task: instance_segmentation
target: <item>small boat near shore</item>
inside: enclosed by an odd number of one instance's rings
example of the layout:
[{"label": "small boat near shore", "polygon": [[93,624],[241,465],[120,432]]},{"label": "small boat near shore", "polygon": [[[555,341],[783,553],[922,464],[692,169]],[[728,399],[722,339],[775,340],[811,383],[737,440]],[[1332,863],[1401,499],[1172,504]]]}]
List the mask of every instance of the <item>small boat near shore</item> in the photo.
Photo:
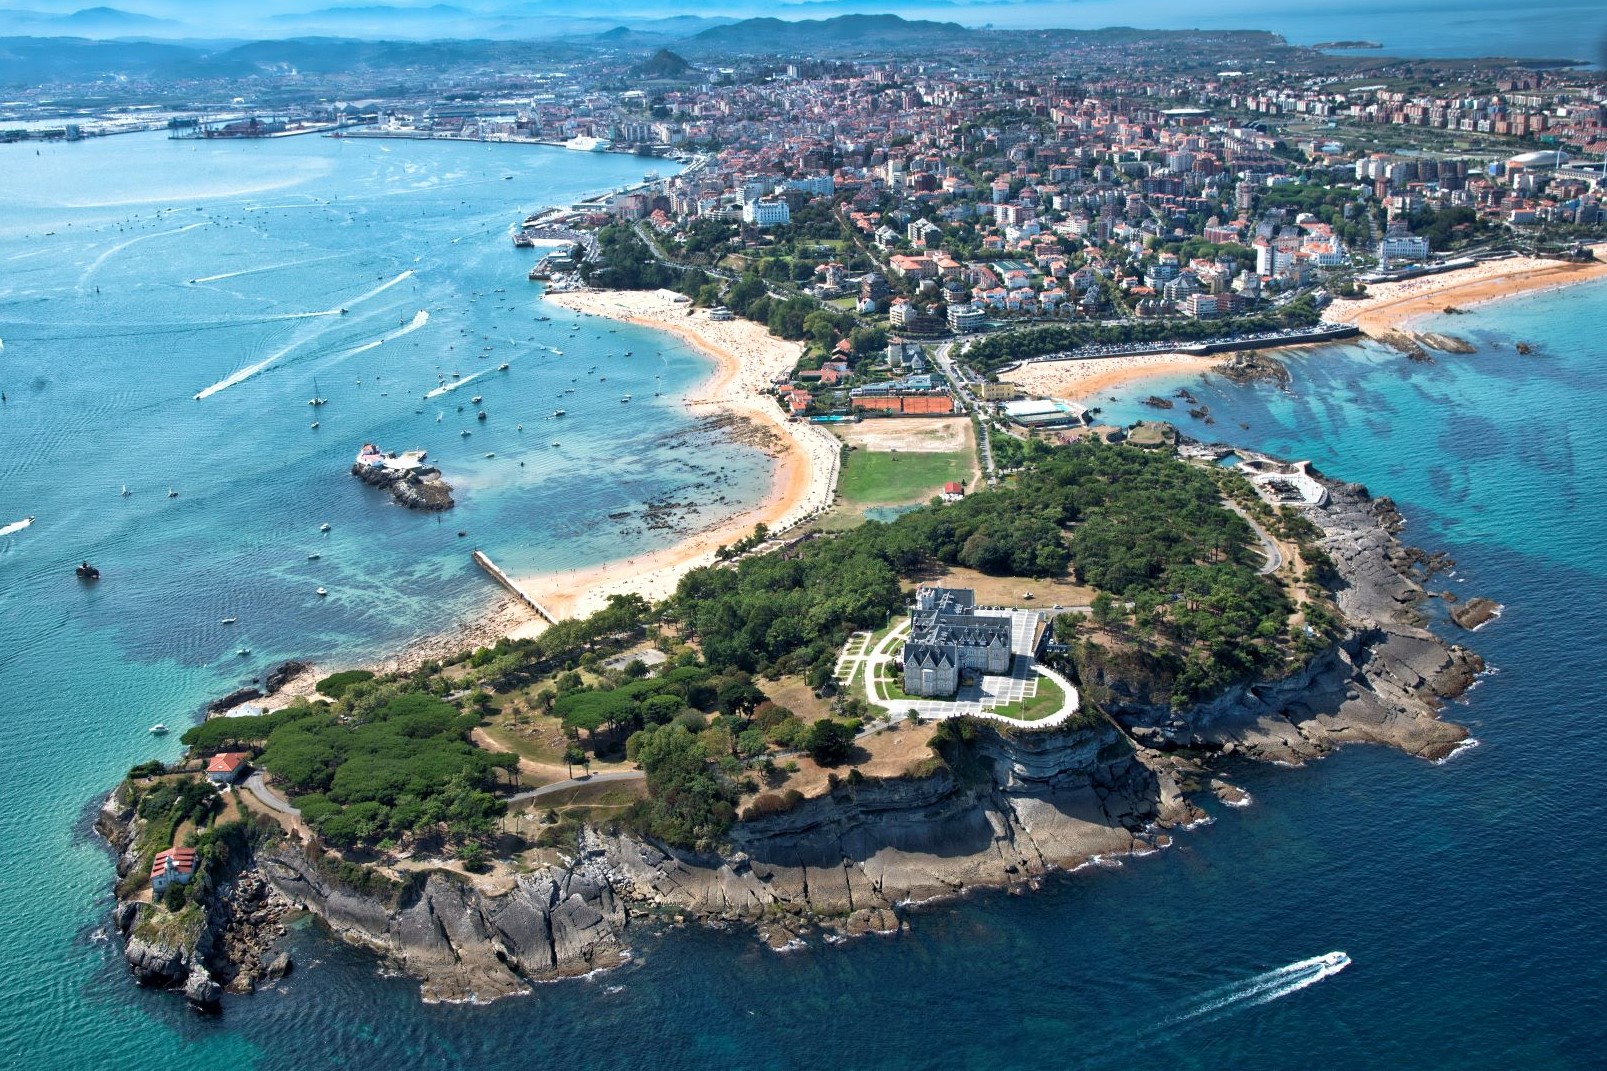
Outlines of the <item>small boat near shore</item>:
[{"label": "small boat near shore", "polygon": [[158,722],[148,729],[149,734],[160,736],[165,735],[169,732],[168,727],[163,723]]}]

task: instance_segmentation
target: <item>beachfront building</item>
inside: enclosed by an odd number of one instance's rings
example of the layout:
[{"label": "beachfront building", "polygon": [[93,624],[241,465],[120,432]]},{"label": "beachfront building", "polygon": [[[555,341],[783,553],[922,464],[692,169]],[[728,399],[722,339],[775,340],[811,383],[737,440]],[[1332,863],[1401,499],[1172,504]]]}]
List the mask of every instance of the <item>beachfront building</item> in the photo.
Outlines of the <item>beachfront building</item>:
[{"label": "beachfront building", "polygon": [[1011,619],[976,615],[975,596],[972,590],[935,587],[918,588],[911,612],[911,634],[903,649],[903,689],[908,695],[924,697],[952,696],[958,689],[961,673],[967,670],[996,675],[1008,672],[1011,661]]},{"label": "beachfront building", "polygon": [[1377,256],[1380,268],[1385,268],[1401,263],[1421,262],[1430,255],[1428,238],[1412,235],[1403,220],[1390,223],[1387,233],[1378,243]]}]

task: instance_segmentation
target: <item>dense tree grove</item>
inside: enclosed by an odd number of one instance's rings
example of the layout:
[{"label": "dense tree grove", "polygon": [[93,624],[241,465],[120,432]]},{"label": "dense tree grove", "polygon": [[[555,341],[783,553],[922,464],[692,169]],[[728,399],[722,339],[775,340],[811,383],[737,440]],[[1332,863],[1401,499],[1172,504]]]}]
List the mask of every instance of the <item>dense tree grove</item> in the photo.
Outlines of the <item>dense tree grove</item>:
[{"label": "dense tree grove", "polygon": [[258,762],[290,790],[305,819],[335,846],[348,847],[442,829],[451,838],[485,835],[506,806],[490,792],[497,786],[497,771],[516,769],[516,756],[488,752],[469,742],[468,735],[479,719],[433,696],[395,683],[379,686],[352,685],[342,706],[300,703],[268,716],[211,720],[186,733],[184,741],[192,746],[215,746],[227,732],[227,742],[263,744]]},{"label": "dense tree grove", "polygon": [[971,344],[961,358],[972,367],[986,371],[1014,362],[1091,345],[1112,345],[1163,342],[1190,342],[1222,338],[1236,334],[1315,326],[1321,316],[1309,298],[1301,297],[1275,311],[1220,320],[1165,319],[1108,324],[1084,322],[994,333]]},{"label": "dense tree grove", "polygon": [[1288,608],[1275,586],[1254,573],[1259,560],[1249,525],[1221,504],[1219,489],[1209,473],[1164,455],[1126,447],[1086,444],[1034,451],[1035,460],[1014,485],[908,513],[889,524],[872,523],[838,536],[808,541],[788,555],[772,554],[744,560],[736,569],[702,569],[686,575],[665,612],[701,643],[705,659],[714,667],[805,673],[816,686],[824,682],[849,631],[879,627],[905,602],[898,581],[920,577],[938,563],[968,567],[991,574],[1042,577],[1067,574],[1136,605],[1142,622],[1182,648],[1201,644],[1202,677],[1186,681],[1189,694],[1199,693],[1273,660]]}]

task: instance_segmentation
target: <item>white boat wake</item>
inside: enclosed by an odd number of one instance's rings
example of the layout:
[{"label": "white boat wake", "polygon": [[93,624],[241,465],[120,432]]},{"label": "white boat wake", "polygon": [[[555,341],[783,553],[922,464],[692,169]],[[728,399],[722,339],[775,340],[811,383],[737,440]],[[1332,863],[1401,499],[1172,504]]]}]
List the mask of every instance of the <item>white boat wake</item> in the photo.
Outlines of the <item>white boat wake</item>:
[{"label": "white boat wake", "polygon": [[[397,276],[347,303],[344,307],[348,308],[353,307],[375,297],[394,286],[412,277],[415,273],[414,269],[409,268],[404,270]],[[336,306],[333,310],[334,314],[339,314],[343,306]]]},{"label": "white boat wake", "polygon": [[210,221],[200,221],[180,228],[138,236],[114,245],[98,256],[82,273],[77,285],[81,289],[87,285],[88,281],[103,264],[117,253],[135,244],[151,239],[179,234],[202,227],[210,225]]},{"label": "white boat wake", "polygon": [[329,363],[335,363],[368,351],[409,334],[426,325],[430,319],[429,312],[420,309],[408,324],[384,335],[380,338],[358,346],[341,354]]},{"label": "white boat wake", "polygon": [[34,520],[32,515],[21,520],[6,525],[0,528],[0,536],[4,536],[14,534],[23,530],[30,526]]},{"label": "white boat wake", "polygon": [[1243,981],[1223,986],[1209,992],[1192,1008],[1171,1021],[1173,1025],[1203,1018],[1213,1018],[1232,1013],[1241,1008],[1266,1004],[1315,984],[1342,971],[1352,963],[1349,956],[1341,951],[1334,951],[1268,971]]},{"label": "white boat wake", "polygon": [[495,369],[487,369],[462,378],[448,382],[424,394],[425,399],[435,398],[448,393],[481,377]]},{"label": "white boat wake", "polygon": [[[197,400],[202,400],[240,383],[256,375],[293,350],[311,340],[302,340],[289,344],[263,360],[239,370],[196,393],[193,397]],[[415,275],[414,269],[406,269],[397,276],[353,300],[344,307],[339,306],[325,312],[306,314],[294,314],[297,318],[309,316],[331,316],[340,315],[344,308],[349,308],[366,301]],[[398,336],[422,326],[428,319],[428,314],[421,309],[410,324],[392,335]],[[384,339],[358,349],[372,348]]]},{"label": "white boat wake", "polygon": [[203,284],[255,274],[278,271],[342,258],[347,254],[336,254],[331,256],[321,257],[281,264],[256,267],[196,278],[189,281],[193,284]]},{"label": "white boat wake", "polygon": [[301,343],[296,342],[288,345],[261,361],[237,371],[198,392],[193,396],[195,400],[202,400],[216,394],[250,378],[265,369]]}]

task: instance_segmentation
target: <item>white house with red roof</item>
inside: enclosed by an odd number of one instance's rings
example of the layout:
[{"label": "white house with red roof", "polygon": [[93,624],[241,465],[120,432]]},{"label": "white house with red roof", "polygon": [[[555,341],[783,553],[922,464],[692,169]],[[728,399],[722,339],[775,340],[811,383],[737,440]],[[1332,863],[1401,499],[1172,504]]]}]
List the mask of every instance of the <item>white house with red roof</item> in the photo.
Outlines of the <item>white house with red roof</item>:
[{"label": "white house with red roof", "polygon": [[206,775],[209,781],[219,784],[233,784],[249,766],[250,753],[246,752],[225,752],[212,756],[206,769]]},{"label": "white house with red roof", "polygon": [[186,885],[195,872],[196,854],[195,849],[184,847],[177,847],[158,852],[153,859],[150,881],[153,894],[159,896],[172,884]]}]

